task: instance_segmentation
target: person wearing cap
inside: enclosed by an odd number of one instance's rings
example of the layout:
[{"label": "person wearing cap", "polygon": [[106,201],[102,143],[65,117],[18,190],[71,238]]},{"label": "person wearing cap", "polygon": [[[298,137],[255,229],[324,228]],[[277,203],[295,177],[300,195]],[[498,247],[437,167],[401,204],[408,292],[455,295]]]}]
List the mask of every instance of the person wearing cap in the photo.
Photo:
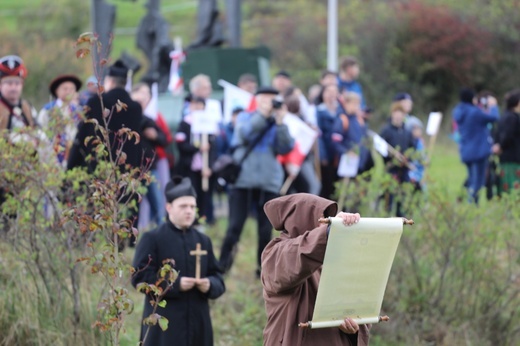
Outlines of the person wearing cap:
[{"label": "person wearing cap", "polygon": [[26,100],[22,98],[24,82],[28,73],[27,69],[22,59],[19,56],[11,55],[0,58],[0,130],[5,129],[10,130],[18,128],[30,127],[34,127],[36,124],[35,120],[37,113],[33,106]]},{"label": "person wearing cap", "polygon": [[399,103],[405,111],[405,115],[404,122],[406,130],[411,131],[411,127],[408,123],[407,125],[409,119],[415,116],[411,115],[411,114],[413,107],[413,100],[410,94],[409,94],[405,92],[400,92],[395,95],[392,101],[394,103]]},{"label": "person wearing cap", "polygon": [[[193,226],[196,215],[196,193],[189,178],[176,176],[166,185],[165,196],[167,201],[166,208],[168,217],[166,222],[155,230],[142,234],[136,248],[133,265],[136,271],[131,280],[134,287],[143,282],[154,285],[159,278],[159,272],[165,260],[174,260],[174,269],[180,274],[171,288],[165,294],[166,307],[157,307],[156,313],[166,318],[169,322],[167,330],[162,331],[159,325],[149,326],[142,324],[140,341],[151,327],[144,345],[159,346],[163,345],[198,346],[213,346],[213,334],[209,306],[209,300],[219,298],[225,291],[225,284],[217,261],[214,255],[211,239],[206,235],[196,230]],[[150,302],[151,297],[145,296],[144,301],[143,319],[151,315],[154,309]],[[204,255],[192,255],[192,251],[201,249]],[[197,264],[200,260],[200,277],[196,278]],[[167,288],[162,283],[161,288]]]},{"label": "person wearing cap", "polygon": [[37,120],[38,124],[44,129],[52,140],[54,149],[59,163],[66,168],[69,152],[77,132],[77,128],[82,118],[81,114],[82,110],[78,104],[77,93],[81,87],[82,83],[78,77],[74,75],[62,75],[55,78],[49,85],[49,90],[53,100],[45,105],[38,115]]},{"label": "person wearing cap", "polygon": [[237,180],[230,190],[229,199],[229,221],[226,235],[221,250],[219,262],[224,271],[229,271],[232,266],[235,250],[253,202],[256,207],[256,215],[258,226],[257,275],[260,275],[260,257],[263,250],[271,238],[271,226],[263,209],[263,205],[268,201],[278,196],[283,183],[284,175],[283,167],[277,159],[278,154],[285,155],[293,149],[294,141],[290,135],[287,126],[282,122],[287,111],[284,105],[274,110],[273,103],[279,92],[271,87],[262,87],[257,91],[256,96],[257,110],[251,113],[241,112],[238,117],[232,142],[234,148],[233,157],[236,162],[240,162],[246,153],[249,145],[255,139],[259,141],[244,160]]},{"label": "person wearing cap", "polygon": [[[123,127],[140,134],[143,114],[141,106],[136,102],[132,100],[125,88],[128,73],[128,69],[120,59],[113,64],[109,67],[107,75],[104,79],[104,92],[102,96],[103,104],[97,94],[90,98],[86,106],[88,110],[85,115],[87,120],[96,120],[99,125],[107,130],[109,138],[111,155],[108,157],[117,158],[120,151],[127,155],[124,162],[117,162],[121,172],[128,172],[128,167],[133,168],[143,167],[147,162],[143,162],[144,150],[141,142],[134,139],[128,139],[120,146],[118,133]],[[84,121],[79,125],[77,134],[71,149],[67,165],[68,170],[78,167],[87,167],[88,173],[93,173],[100,159],[95,150],[96,146],[91,140],[85,143],[86,138],[100,138],[103,142],[103,137],[100,131],[96,131],[95,125],[91,122]],[[136,228],[138,223],[138,209],[130,207],[127,213],[128,219],[133,220]],[[121,201],[122,205],[134,203],[126,203],[130,197],[137,206],[138,194],[126,195]],[[135,238],[132,234],[129,240],[130,246],[134,246]],[[105,109],[112,110],[108,117],[104,117]],[[117,104],[124,104],[124,107],[117,111]],[[93,157],[87,161],[87,156]]]},{"label": "person wearing cap", "polygon": [[[125,88],[128,72],[128,68],[124,65],[122,61],[118,60],[113,65],[108,68],[108,73],[104,80],[104,93],[102,94],[103,108],[110,110],[114,108],[110,119],[104,118],[102,106],[98,95],[95,95],[89,99],[86,106],[88,110],[85,115],[87,119],[95,119],[100,126],[105,126],[105,121],[108,122],[107,129],[109,133],[110,144],[114,144],[116,140],[116,133],[124,127],[128,128],[132,131],[140,133],[143,113],[141,106],[136,102],[132,100]],[[98,135],[93,124],[89,122],[84,122],[80,124],[70,155],[67,167],[70,169],[80,166],[88,166],[91,173],[93,172],[97,162],[86,162],[86,157],[93,152],[94,146],[84,144],[86,137]],[[134,167],[140,167],[142,164],[143,149],[141,143],[136,143],[132,140],[128,140],[124,145],[122,149],[127,155],[126,163]],[[126,107],[117,112],[115,107],[119,100],[122,103],[126,104]],[[111,145],[112,157],[116,157],[117,145]]]},{"label": "person wearing cap", "polygon": [[462,162],[466,165],[468,172],[468,198],[470,202],[478,203],[478,193],[485,183],[485,177],[492,146],[490,131],[488,125],[498,121],[499,115],[496,98],[490,95],[487,99],[488,108],[485,110],[480,108],[476,105],[475,94],[473,90],[469,89],[462,89],[460,93],[460,101],[455,107],[452,112],[453,118],[456,122],[460,135],[459,149]]}]

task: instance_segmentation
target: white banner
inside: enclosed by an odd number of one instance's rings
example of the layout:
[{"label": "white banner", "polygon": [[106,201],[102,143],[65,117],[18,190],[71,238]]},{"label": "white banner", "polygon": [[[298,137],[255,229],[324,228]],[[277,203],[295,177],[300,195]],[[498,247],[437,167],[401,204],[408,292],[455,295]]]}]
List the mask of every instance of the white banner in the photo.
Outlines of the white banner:
[{"label": "white banner", "polygon": [[223,115],[224,117],[223,122],[226,123],[230,122],[232,114],[233,109],[240,107],[246,110],[250,105],[254,95],[228,82],[223,80],[219,80],[218,84],[224,88],[224,110]]}]

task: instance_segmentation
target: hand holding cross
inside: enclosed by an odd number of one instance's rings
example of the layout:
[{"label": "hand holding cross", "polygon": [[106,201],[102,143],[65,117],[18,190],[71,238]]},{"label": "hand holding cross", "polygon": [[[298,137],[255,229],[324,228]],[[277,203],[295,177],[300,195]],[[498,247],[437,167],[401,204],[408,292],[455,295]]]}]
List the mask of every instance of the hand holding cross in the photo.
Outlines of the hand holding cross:
[{"label": "hand holding cross", "polygon": [[198,280],[200,279],[201,271],[201,256],[207,255],[207,251],[205,250],[201,250],[201,244],[199,243],[197,243],[196,248],[196,250],[191,250],[189,255],[196,256],[196,274],[195,278]]}]

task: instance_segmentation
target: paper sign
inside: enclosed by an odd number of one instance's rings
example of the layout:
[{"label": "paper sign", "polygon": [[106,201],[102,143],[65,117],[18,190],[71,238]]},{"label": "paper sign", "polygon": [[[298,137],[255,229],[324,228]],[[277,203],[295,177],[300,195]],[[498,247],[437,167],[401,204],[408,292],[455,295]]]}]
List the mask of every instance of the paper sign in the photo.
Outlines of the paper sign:
[{"label": "paper sign", "polygon": [[431,112],[429,115],[426,130],[426,134],[430,136],[434,136],[438,133],[440,126],[442,118],[442,113],[438,112]]},{"label": "paper sign", "polygon": [[191,126],[191,132],[194,134],[219,134],[219,120],[215,114],[216,113],[211,113],[207,111],[196,111],[191,114],[192,121]]},{"label": "paper sign", "polygon": [[337,172],[338,176],[343,177],[347,177],[352,178],[356,176],[358,172],[359,166],[359,159],[360,161],[359,155],[352,152],[348,152],[343,154],[340,159]]},{"label": "paper sign", "polygon": [[360,324],[377,322],[390,272],[403,229],[403,218],[361,218],[359,222],[352,226],[345,226],[340,218],[332,219],[312,321],[316,328],[338,326],[347,317],[353,318]]},{"label": "paper sign", "polygon": [[207,99],[206,102],[205,111],[215,118],[218,122],[222,122],[222,106],[220,101],[213,99]]},{"label": "paper sign", "polygon": [[374,147],[383,157],[387,157],[388,155],[388,144],[382,137],[377,134],[374,134],[373,137],[373,143]]}]

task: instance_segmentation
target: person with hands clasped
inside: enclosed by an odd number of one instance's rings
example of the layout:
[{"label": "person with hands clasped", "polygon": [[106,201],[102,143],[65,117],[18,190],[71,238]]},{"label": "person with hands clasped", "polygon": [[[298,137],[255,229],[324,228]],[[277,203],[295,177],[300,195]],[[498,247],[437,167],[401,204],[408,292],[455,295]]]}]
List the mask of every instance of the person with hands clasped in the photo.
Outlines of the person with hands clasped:
[{"label": "person with hands clasped", "polygon": [[[175,177],[167,184],[165,194],[167,202],[166,206],[168,221],[153,231],[142,234],[138,243],[133,263],[136,272],[132,278],[132,283],[135,287],[142,282],[154,285],[158,278],[158,273],[164,260],[169,259],[175,261],[174,269],[178,271],[179,275],[173,286],[165,295],[166,306],[157,308],[158,314],[167,318],[169,322],[168,329],[163,332],[158,325],[152,326],[143,325],[141,331],[141,341],[147,332],[147,328],[151,328],[144,344],[156,346],[173,344],[183,346],[208,346],[213,345],[213,334],[208,300],[220,297],[225,291],[225,286],[218,263],[214,255],[211,241],[209,237],[199,232],[192,226],[195,220],[196,210],[196,193],[190,182],[189,178]],[[153,306],[149,303],[150,297],[146,296],[144,304],[143,318],[148,317],[153,311]]]},{"label": "person with hands clasped", "polygon": [[[280,235],[269,243],[262,254],[262,267],[261,278],[267,316],[267,324],[264,330],[264,345],[325,345],[329,346],[344,345],[368,345],[370,325],[358,325],[353,319],[347,318],[339,328],[303,329],[298,327],[298,322],[312,320],[329,233],[328,225],[318,225],[318,218],[335,216],[341,218],[346,226],[350,226],[360,221],[360,214],[339,212],[335,202],[310,194],[295,194],[277,198],[266,203],[263,209],[275,230],[280,231]],[[344,230],[348,232],[348,227]]]}]

